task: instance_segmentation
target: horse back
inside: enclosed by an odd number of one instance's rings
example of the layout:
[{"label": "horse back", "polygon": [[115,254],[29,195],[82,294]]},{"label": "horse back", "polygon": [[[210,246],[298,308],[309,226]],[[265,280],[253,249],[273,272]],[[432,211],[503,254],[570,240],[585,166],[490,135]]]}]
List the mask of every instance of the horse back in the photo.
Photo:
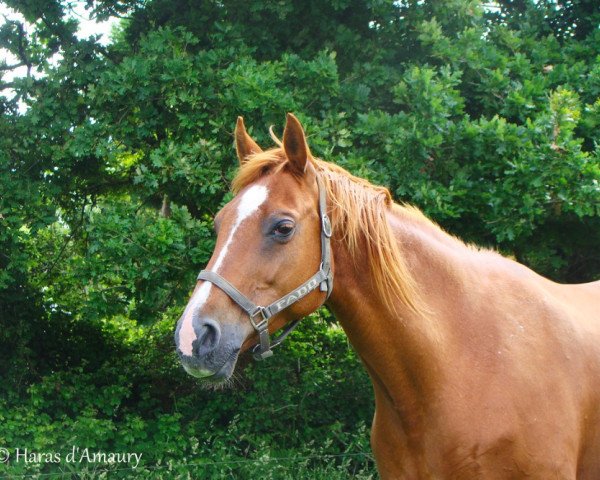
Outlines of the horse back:
[{"label": "horse back", "polygon": [[575,327],[584,335],[590,335],[598,340],[592,344],[597,350],[600,355],[600,281],[581,284],[567,284],[557,285],[554,290],[555,299],[560,302],[562,307],[567,311]]}]

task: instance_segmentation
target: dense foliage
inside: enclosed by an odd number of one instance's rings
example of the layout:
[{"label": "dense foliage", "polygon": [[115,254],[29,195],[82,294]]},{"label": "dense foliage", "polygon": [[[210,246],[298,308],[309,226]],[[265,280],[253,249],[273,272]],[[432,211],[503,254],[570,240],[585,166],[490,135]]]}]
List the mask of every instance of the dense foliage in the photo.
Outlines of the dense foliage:
[{"label": "dense foliage", "polygon": [[[77,34],[78,23],[67,0],[5,0],[24,20],[6,20],[0,28],[0,44],[18,61],[0,66],[0,447],[65,452],[73,446],[144,453],[137,472],[147,477],[177,476],[287,478],[369,478],[375,474],[367,443],[372,399],[368,380],[341,332],[324,311],[309,318],[276,358],[246,368],[236,390],[206,393],[176,363],[171,334],[199,269],[207,262],[214,242],[210,218],[230,196],[227,186],[237,166],[231,136],[236,117],[242,114],[257,142],[269,147],[267,125],[281,125],[287,111],[295,112],[305,124],[314,153],[390,188],[398,200],[416,204],[449,231],[469,241],[496,248],[557,281],[579,282],[600,277],[600,8],[595,0],[507,0],[485,5],[478,1],[283,0],[278,2],[163,0],[82,0],[94,18],[122,17],[109,46]],[[111,477],[132,474],[121,466],[10,462],[0,466],[0,474],[83,472],[95,477],[112,467]],[[6,75],[17,66],[26,67],[26,74],[7,81]]]}]

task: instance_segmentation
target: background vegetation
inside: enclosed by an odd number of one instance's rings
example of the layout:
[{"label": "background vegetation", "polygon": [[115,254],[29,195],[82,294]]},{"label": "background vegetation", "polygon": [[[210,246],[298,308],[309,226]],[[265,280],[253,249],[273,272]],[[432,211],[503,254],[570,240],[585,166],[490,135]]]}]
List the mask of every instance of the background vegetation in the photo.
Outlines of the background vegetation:
[{"label": "background vegetation", "polygon": [[[109,46],[77,34],[78,21],[70,12],[75,0],[5,0],[25,21],[5,21],[0,28],[0,44],[19,59],[0,68],[0,447],[65,452],[73,445],[97,450],[141,452],[144,457],[136,472],[142,477],[243,478],[371,478],[376,476],[368,445],[368,426],[372,412],[371,386],[342,333],[324,311],[311,317],[272,360],[246,368],[237,390],[207,393],[177,365],[171,335],[198,272],[212,252],[211,216],[229,197],[227,186],[236,166],[232,137],[235,118],[242,114],[258,142],[268,147],[267,125],[282,126],[285,112],[293,111],[304,121],[314,153],[391,188],[398,200],[414,203],[451,232],[469,241],[495,247],[557,281],[579,282],[598,278],[600,270],[600,12],[597,0],[506,0],[486,4],[473,0],[282,0],[274,3],[236,0],[84,0],[87,9],[96,19],[122,18]],[[0,477],[38,474],[124,477],[133,474],[123,465],[9,463],[0,465]],[[19,64],[27,71],[13,80],[5,76]]]}]

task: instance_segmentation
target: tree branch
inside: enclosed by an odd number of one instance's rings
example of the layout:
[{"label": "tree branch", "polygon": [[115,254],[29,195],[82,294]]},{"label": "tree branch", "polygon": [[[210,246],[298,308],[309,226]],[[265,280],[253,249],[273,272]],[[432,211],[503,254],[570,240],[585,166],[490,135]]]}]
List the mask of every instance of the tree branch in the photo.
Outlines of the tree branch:
[{"label": "tree branch", "polygon": [[21,62],[16,64],[11,65],[3,64],[5,65],[0,65],[0,71],[4,71],[13,70],[20,67],[25,66],[28,64],[25,62]]},{"label": "tree branch", "polygon": [[11,24],[16,28],[17,37],[16,54],[20,61],[19,63],[11,66],[7,65],[3,65],[0,69],[2,71],[14,69],[23,66],[27,66],[27,78],[31,78],[31,69],[34,67],[26,52],[26,33],[22,22],[8,19],[5,14],[3,16],[6,23]]}]

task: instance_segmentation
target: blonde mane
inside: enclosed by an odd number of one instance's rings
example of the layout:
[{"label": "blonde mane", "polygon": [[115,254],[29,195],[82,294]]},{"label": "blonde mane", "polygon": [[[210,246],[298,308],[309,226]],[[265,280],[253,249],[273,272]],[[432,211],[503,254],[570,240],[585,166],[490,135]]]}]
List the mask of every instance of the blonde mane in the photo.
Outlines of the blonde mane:
[{"label": "blonde mane", "polygon": [[[315,158],[313,164],[326,185],[328,200],[332,207],[332,220],[334,232],[343,232],[342,238],[351,256],[356,259],[361,253],[366,253],[374,286],[385,306],[392,311],[396,311],[399,301],[414,312],[422,311],[422,304],[415,284],[386,217],[387,212],[394,208],[406,208],[395,204],[388,189],[384,187],[374,185],[364,179],[354,176],[339,166]],[[232,184],[232,189],[235,193],[267,174],[277,172],[284,168],[287,161],[283,148],[274,148],[251,156],[240,168]]]}]

